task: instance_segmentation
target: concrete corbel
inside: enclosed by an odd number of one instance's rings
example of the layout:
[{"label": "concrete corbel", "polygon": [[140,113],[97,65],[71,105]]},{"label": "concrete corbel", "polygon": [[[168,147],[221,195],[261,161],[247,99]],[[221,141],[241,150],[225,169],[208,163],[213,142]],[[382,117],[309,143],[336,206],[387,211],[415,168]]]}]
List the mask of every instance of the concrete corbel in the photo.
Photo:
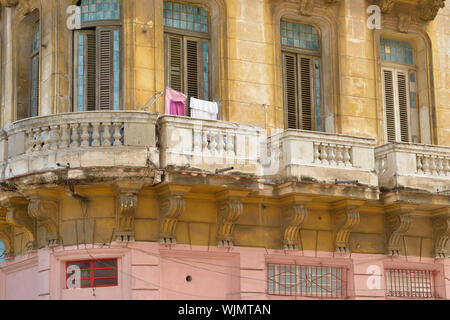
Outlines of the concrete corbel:
[{"label": "concrete corbel", "polygon": [[24,231],[29,241],[26,245],[26,249],[29,251],[37,248],[36,227],[36,220],[28,215],[28,200],[21,198],[8,198],[10,199],[3,200],[1,204],[2,206],[7,208],[6,219],[6,223],[13,227],[20,228]]},{"label": "concrete corbel", "polygon": [[216,194],[216,203],[218,211],[217,218],[217,233],[216,238],[218,246],[231,247],[234,245],[234,230],[237,222],[243,213],[243,199],[250,193],[247,191],[227,190]]},{"label": "concrete corbel", "polygon": [[308,212],[307,205],[312,199],[311,197],[297,196],[290,196],[281,200],[282,210],[282,233],[283,241],[282,245],[284,250],[298,250],[299,246],[299,237],[301,228],[305,221],[307,217]]},{"label": "concrete corbel", "polygon": [[448,255],[447,248],[447,244],[449,239],[450,233],[450,208],[444,208],[433,213],[432,219],[433,234],[434,252],[436,258],[446,258]]},{"label": "concrete corbel", "polygon": [[178,185],[165,185],[157,189],[157,193],[159,197],[159,242],[167,244],[176,244],[176,229],[178,220],[185,210],[185,194],[189,192],[191,188],[190,186]]},{"label": "concrete corbel", "polygon": [[115,233],[114,233],[116,241],[135,241],[135,230],[134,225],[138,201],[138,192],[142,189],[143,183],[116,183],[115,187],[116,191],[116,216]]},{"label": "concrete corbel", "polygon": [[334,237],[335,252],[349,253],[350,251],[349,241],[351,232],[353,231],[355,227],[359,225],[360,221],[360,214],[359,212],[360,208],[364,203],[364,201],[354,200],[344,200],[338,202],[334,204],[333,208],[334,212],[333,215]]},{"label": "concrete corbel", "polygon": [[399,203],[388,206],[385,210],[386,215],[387,237],[387,250],[389,255],[399,255],[401,251],[401,241],[406,233],[409,229],[412,221],[413,216],[412,214],[417,206],[413,204]]}]

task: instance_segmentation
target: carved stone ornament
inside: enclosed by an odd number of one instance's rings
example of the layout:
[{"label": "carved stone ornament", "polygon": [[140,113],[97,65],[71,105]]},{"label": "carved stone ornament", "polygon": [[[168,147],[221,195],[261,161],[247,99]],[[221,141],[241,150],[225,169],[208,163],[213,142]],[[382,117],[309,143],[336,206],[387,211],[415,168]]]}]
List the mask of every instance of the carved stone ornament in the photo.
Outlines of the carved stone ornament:
[{"label": "carved stone ornament", "polygon": [[350,248],[349,241],[351,232],[360,222],[360,215],[359,211],[360,207],[363,203],[358,201],[342,201],[337,203],[334,207],[333,222],[335,233],[335,252],[350,253]]},{"label": "carved stone ornament", "polygon": [[299,8],[301,15],[307,16],[311,16],[313,11],[314,5],[314,0],[300,0],[300,6]]},{"label": "carved stone ornament", "polygon": [[450,208],[447,208],[439,211],[432,219],[433,233],[433,238],[435,257],[438,258],[444,258],[448,257],[447,246],[450,234]]},{"label": "carved stone ornament", "polygon": [[4,6],[9,8],[17,6],[17,10],[23,15],[25,16],[31,13],[32,9],[31,7],[30,0],[0,0],[0,5]]},{"label": "carved stone ornament", "polygon": [[387,208],[386,213],[387,239],[387,248],[388,254],[393,255],[400,255],[403,237],[409,229],[412,221],[412,214],[416,207],[416,205],[408,204],[395,204]]},{"label": "carved stone ornament", "polygon": [[6,216],[7,210],[4,208],[2,208],[0,214],[0,241],[2,241],[4,245],[5,249],[2,253],[0,250],[0,258],[7,259],[14,256],[14,231],[12,227],[8,224],[7,225]]},{"label": "carved stone ornament", "polygon": [[392,12],[393,9],[395,5],[395,1],[393,0],[380,0],[379,3],[380,8],[382,13],[388,13]]},{"label": "carved stone ornament", "polygon": [[241,216],[243,212],[243,199],[247,196],[248,192],[236,191],[225,191],[217,194],[217,207],[218,211],[217,222],[217,233],[216,237],[218,246],[231,247],[234,245],[234,232],[235,226],[237,222]]},{"label": "carved stone ornament", "polygon": [[398,26],[398,30],[403,33],[408,33],[410,25],[411,25],[412,21],[412,16],[407,14],[399,14]]},{"label": "carved stone ornament", "polygon": [[419,14],[421,19],[426,21],[430,21],[435,19],[440,9],[445,7],[445,0],[421,0],[421,2],[419,8]]},{"label": "carved stone ornament", "polygon": [[134,241],[135,236],[134,229],[134,223],[137,205],[138,200],[137,191],[121,191],[117,194],[116,203],[116,218],[115,235],[116,241]]},{"label": "carved stone ornament", "polygon": [[59,233],[58,220],[58,212],[59,210],[57,201],[35,198],[31,198],[28,207],[28,212],[30,216],[36,219],[39,224],[45,228],[46,234],[46,242],[48,246],[52,246],[59,245],[61,241]]},{"label": "carved stone ornament", "polygon": [[159,209],[159,242],[167,244],[176,244],[176,229],[178,220],[185,210],[185,195],[192,187],[175,185],[165,185],[157,191],[159,195],[160,208]]},{"label": "carved stone ornament", "polygon": [[37,248],[36,233],[36,220],[28,215],[28,202],[22,199],[18,200],[14,199],[3,201],[2,205],[7,208],[6,223],[14,227],[23,229],[28,241],[25,245],[27,251],[33,250]]}]

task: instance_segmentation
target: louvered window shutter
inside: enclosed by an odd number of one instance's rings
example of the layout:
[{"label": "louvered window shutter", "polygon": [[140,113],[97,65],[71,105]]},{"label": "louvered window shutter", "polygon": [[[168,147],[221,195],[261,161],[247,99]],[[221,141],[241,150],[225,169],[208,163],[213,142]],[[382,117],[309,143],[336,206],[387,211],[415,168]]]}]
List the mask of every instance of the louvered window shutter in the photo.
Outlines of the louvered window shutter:
[{"label": "louvered window shutter", "polygon": [[402,142],[410,142],[409,134],[409,130],[408,107],[408,100],[407,77],[407,73],[401,72],[397,73],[398,97],[399,114],[400,126],[400,134]]},{"label": "louvered window shutter", "polygon": [[32,58],[32,66],[31,70],[32,74],[31,77],[32,81],[31,86],[32,90],[31,95],[31,117],[35,117],[38,116],[39,110],[39,99],[40,83],[39,78],[40,80],[39,63],[40,59],[38,54]]},{"label": "louvered window shutter", "polygon": [[187,39],[185,43],[185,54],[186,64],[185,62],[186,70],[186,93],[188,97],[186,115],[190,117],[190,113],[189,102],[191,97],[198,98],[202,98],[200,93],[201,85],[201,80],[200,78],[201,70],[199,69],[201,65],[200,60],[201,53],[200,50],[200,42],[195,40]]},{"label": "louvered window shutter", "polygon": [[86,81],[86,111],[96,111],[96,68],[97,64],[96,49],[96,36],[95,32],[91,32],[86,34],[86,53],[85,55],[87,59],[85,59]]},{"label": "louvered window shutter", "polygon": [[167,82],[169,87],[180,92],[184,91],[183,90],[182,81],[182,55],[182,38],[177,36],[167,35],[166,52],[167,61],[168,69]]},{"label": "louvered window shutter", "polygon": [[312,67],[312,63],[311,58],[304,57],[300,57],[299,60],[300,69],[301,89],[301,109],[302,119],[301,124],[303,130],[313,130],[313,104],[312,91],[313,87],[312,82],[312,73],[311,71]]},{"label": "louvered window shutter", "polygon": [[97,99],[97,110],[111,110],[113,105],[113,30],[109,29],[98,29],[97,32]]},{"label": "louvered window shutter", "polygon": [[283,60],[284,64],[283,68],[284,74],[285,100],[286,107],[287,125],[288,129],[299,129],[298,94],[298,85],[296,56],[288,54],[283,54]]},{"label": "louvered window shutter", "polygon": [[383,70],[383,84],[384,96],[385,112],[386,120],[385,118],[387,138],[388,142],[396,142],[396,136],[395,113],[395,105],[394,80],[393,71],[389,70]]}]

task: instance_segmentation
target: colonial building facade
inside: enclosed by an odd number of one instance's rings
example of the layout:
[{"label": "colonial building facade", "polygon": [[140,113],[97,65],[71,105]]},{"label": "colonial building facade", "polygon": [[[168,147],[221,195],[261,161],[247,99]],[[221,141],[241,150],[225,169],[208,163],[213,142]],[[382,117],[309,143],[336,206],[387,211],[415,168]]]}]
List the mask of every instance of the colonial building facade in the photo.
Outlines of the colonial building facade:
[{"label": "colonial building facade", "polygon": [[[0,299],[450,299],[449,231],[450,227],[450,8],[441,0],[29,0],[0,0],[0,251]],[[188,102],[185,116],[165,115],[163,91],[168,87],[198,99],[219,102],[218,120],[192,118]]]}]

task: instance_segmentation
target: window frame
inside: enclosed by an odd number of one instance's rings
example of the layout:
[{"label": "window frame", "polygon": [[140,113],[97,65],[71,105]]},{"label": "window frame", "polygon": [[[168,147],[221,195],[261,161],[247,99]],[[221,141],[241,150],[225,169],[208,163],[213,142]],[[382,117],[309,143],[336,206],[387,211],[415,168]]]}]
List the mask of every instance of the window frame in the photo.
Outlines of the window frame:
[{"label": "window frame", "polygon": [[[87,99],[87,93],[85,93],[83,104],[83,111],[78,111],[78,39],[75,38],[80,34],[93,33],[96,35],[96,79],[98,78],[98,60],[97,56],[98,48],[98,44],[97,37],[99,29],[105,29],[118,30],[119,34],[119,105],[118,110],[124,110],[124,47],[124,34],[123,21],[124,17],[123,6],[123,1],[119,0],[120,19],[99,20],[86,22],[81,22],[81,29],[72,31],[72,66],[73,70],[72,81],[72,103],[71,108],[72,112],[88,112]],[[98,81],[96,80],[96,92],[95,111],[114,111],[114,95],[110,98],[113,102],[109,110],[100,110],[98,107]],[[112,88],[114,85],[114,63],[111,64]],[[84,84],[87,80],[87,73],[84,76]]]},{"label": "window frame", "polygon": [[[41,72],[40,68],[41,60],[41,26],[40,19],[39,19],[33,23],[32,28],[32,48],[30,56],[30,75],[29,73],[30,85],[29,90],[30,90],[29,117],[31,118],[39,116],[40,112],[40,96],[41,82],[40,84]],[[35,60],[37,60],[37,64],[36,85],[37,85],[36,90],[37,90],[36,95],[36,115],[33,115],[33,108],[34,110],[33,101],[34,98],[33,91],[34,78],[33,80],[34,73],[33,66]],[[36,28],[39,28],[38,32],[39,40],[38,44],[38,48],[34,49],[35,41],[35,36]]]},{"label": "window frame", "polygon": [[[307,298],[316,298],[338,300],[344,300],[348,298],[349,288],[349,267],[346,265],[330,263],[321,264],[323,263],[302,262],[300,263],[296,262],[280,262],[266,261],[267,274],[266,289],[266,294],[270,296],[277,296]],[[299,293],[298,283],[302,281],[301,277],[297,276],[298,267],[308,269],[308,274],[312,274],[312,268],[327,268],[332,273],[326,275],[328,280],[328,275],[330,276],[330,285],[326,285],[331,287],[333,292],[332,282],[333,284],[332,276],[333,270],[340,270],[341,295],[332,295],[334,294],[323,293],[318,283],[314,288],[311,283],[310,287],[306,286],[306,288],[309,294],[303,294],[300,286],[300,291]],[[275,289],[276,285],[280,282],[276,280],[276,268],[281,266],[286,267],[295,268],[295,293],[285,291],[284,293]],[[269,265],[275,266],[273,270],[274,274],[271,280]],[[269,287],[270,280],[274,282],[273,288],[273,292],[270,292]],[[315,287],[316,293],[312,293]],[[319,277],[317,273],[314,277]],[[287,287],[287,281],[284,286]],[[308,277],[306,277],[306,281],[308,281]]]},{"label": "window frame", "polygon": [[[387,299],[438,299],[438,293],[436,285],[436,279],[438,274],[438,270],[428,269],[423,269],[400,267],[396,267],[392,266],[384,269],[385,275],[385,279],[386,291],[385,295]],[[407,272],[412,273],[419,273],[426,274],[430,275],[430,292],[425,296],[410,296],[408,292],[405,291],[405,284],[410,290],[413,286],[414,282],[406,282],[399,278],[403,278]],[[403,289],[398,291],[392,289],[392,277],[389,273],[394,271],[401,272],[401,276],[397,276],[398,282],[395,286],[396,289],[398,283],[399,290],[401,288]],[[417,294],[417,288],[418,284],[416,282],[415,294]],[[393,291],[394,295],[389,294]],[[423,277],[422,279],[422,287],[423,285]],[[400,293],[397,295],[394,293]],[[427,296],[430,294],[432,296]],[[411,280],[411,277],[408,279]]]},{"label": "window frame", "polygon": [[[311,122],[312,132],[326,132],[325,123],[326,114],[324,114],[325,110],[324,86],[323,61],[322,35],[320,27],[310,22],[307,23],[290,19],[282,18],[279,21],[279,28],[280,32],[279,36],[281,52],[282,85],[283,95],[283,110],[285,121],[285,128],[289,129],[286,89],[285,84],[286,84],[285,55],[295,55],[296,59],[297,75],[297,113],[298,111],[297,130],[308,130],[303,128],[302,120],[303,118],[302,112],[301,89],[301,85],[300,58],[306,58],[311,59],[311,75],[310,79],[311,83],[311,98],[312,104],[311,108],[312,112]],[[319,47],[317,50],[285,45],[281,43],[281,22],[293,23],[301,25],[308,25],[317,30]],[[320,68],[320,85],[321,117],[323,115],[321,131],[318,131],[318,122],[316,110],[316,87],[315,64],[315,60],[319,60]]]},{"label": "window frame", "polygon": [[[81,286],[82,289],[96,288],[109,287],[119,287],[119,258],[111,258],[109,259],[105,258],[102,259],[78,260],[73,260],[65,261],[65,289],[69,289],[67,286],[67,281],[69,277],[68,271],[68,266],[71,264],[86,263],[90,264],[89,272],[90,271],[90,286]],[[116,277],[99,277],[95,278],[95,270],[104,270],[107,269],[116,270]],[[103,262],[105,261],[115,261],[117,267],[103,268],[95,268],[95,262]],[[96,279],[115,279],[117,283],[108,285],[99,285],[95,286],[94,284]],[[81,269],[82,271],[88,269]],[[82,280],[88,280],[83,278],[82,278]]]},{"label": "window frame", "polygon": [[[169,80],[170,74],[168,70],[169,64],[168,43],[170,36],[180,38],[182,47],[181,58],[182,64],[181,73],[182,71],[181,80],[182,78],[181,89],[182,93],[187,94],[187,79],[188,75],[187,68],[188,68],[186,50],[188,40],[202,44],[206,42],[208,47],[208,54],[207,58],[208,62],[208,100],[211,100],[214,95],[212,73],[212,64],[211,66],[212,56],[211,15],[208,7],[201,4],[193,3],[184,3],[194,7],[202,8],[206,11],[208,20],[207,22],[208,32],[193,31],[180,28],[165,26],[163,23],[163,39],[164,47],[163,51],[164,55],[164,83],[165,87],[169,87]],[[199,99],[205,99],[204,94],[205,83],[204,78],[204,70],[198,76],[198,83],[200,95]],[[201,50],[201,55],[197,58],[200,64],[198,69],[203,70],[203,50]],[[189,100],[186,103],[186,116],[189,117],[191,116],[189,104]],[[177,1],[167,1],[169,2],[183,4]]]}]

